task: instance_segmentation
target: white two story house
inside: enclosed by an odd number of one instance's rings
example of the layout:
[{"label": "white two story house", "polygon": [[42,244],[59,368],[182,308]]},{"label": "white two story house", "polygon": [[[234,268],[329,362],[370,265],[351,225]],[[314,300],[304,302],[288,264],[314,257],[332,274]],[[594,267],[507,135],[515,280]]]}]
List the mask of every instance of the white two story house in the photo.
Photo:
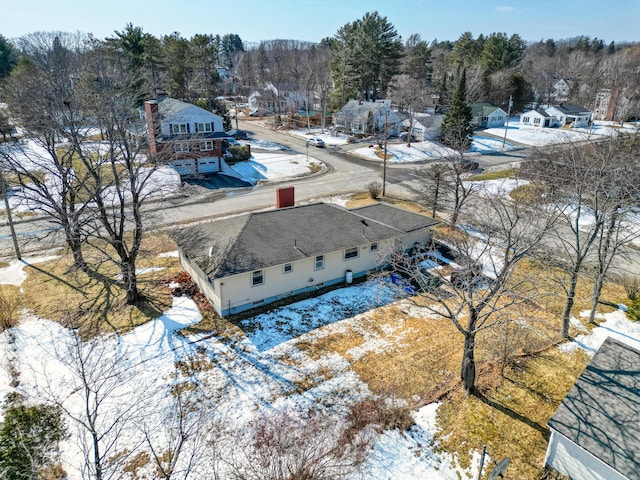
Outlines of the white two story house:
[{"label": "white two story house", "polygon": [[144,111],[148,129],[148,141],[151,154],[172,165],[180,175],[194,175],[217,172],[221,170],[222,148],[222,140],[228,138],[223,128],[223,121],[222,117],[197,106],[172,98],[161,96],[154,100],[146,101]]}]

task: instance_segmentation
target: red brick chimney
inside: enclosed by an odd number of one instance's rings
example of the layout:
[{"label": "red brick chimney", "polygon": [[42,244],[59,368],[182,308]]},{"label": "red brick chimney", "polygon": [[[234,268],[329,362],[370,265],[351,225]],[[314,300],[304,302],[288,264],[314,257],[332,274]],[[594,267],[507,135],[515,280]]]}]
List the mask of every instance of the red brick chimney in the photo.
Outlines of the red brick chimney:
[{"label": "red brick chimney", "polygon": [[147,120],[149,140],[150,153],[154,155],[158,153],[156,137],[160,135],[160,123],[158,105],[156,100],[145,101],[145,115]]},{"label": "red brick chimney", "polygon": [[277,188],[276,193],[276,208],[281,208],[290,207],[295,205],[294,196],[294,186],[289,187]]}]

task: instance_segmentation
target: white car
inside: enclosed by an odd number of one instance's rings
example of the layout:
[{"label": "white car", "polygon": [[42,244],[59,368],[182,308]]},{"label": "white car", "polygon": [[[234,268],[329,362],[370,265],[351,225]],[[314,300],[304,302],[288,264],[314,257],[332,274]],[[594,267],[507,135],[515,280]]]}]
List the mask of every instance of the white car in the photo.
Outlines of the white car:
[{"label": "white car", "polygon": [[320,138],[316,137],[312,137],[307,140],[307,143],[314,146],[322,148],[323,147],[325,147],[325,142]]}]

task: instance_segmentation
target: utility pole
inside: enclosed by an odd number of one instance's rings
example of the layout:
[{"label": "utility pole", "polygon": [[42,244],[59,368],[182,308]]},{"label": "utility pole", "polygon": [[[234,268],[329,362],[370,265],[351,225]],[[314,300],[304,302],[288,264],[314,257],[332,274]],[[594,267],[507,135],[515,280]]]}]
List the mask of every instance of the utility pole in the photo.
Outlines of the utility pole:
[{"label": "utility pole", "polygon": [[502,148],[504,149],[505,147],[506,139],[507,135],[508,125],[512,103],[512,95],[510,95],[510,99],[509,100],[507,116],[505,126],[505,132],[503,140]]},{"label": "utility pole", "polygon": [[486,445],[484,445],[480,460],[479,472],[478,473],[477,480],[480,480],[482,475],[483,466],[485,458],[486,452]]},{"label": "utility pole", "polygon": [[383,176],[382,193],[383,198],[386,192],[386,175],[387,153],[387,128],[388,110],[385,109],[384,137],[383,161]]},{"label": "utility pole", "polygon": [[4,174],[0,173],[0,192],[3,196],[7,215],[8,222],[10,229],[16,255],[17,259],[20,260],[22,259],[13,222],[12,219],[10,207],[8,199],[6,186],[4,178]]}]

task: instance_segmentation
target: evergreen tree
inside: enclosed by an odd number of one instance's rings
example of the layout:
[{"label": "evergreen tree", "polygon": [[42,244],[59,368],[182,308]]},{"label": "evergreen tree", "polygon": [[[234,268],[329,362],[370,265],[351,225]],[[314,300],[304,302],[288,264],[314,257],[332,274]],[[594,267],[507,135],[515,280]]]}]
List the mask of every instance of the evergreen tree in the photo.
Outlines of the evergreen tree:
[{"label": "evergreen tree", "polygon": [[56,462],[57,445],[65,436],[65,430],[59,409],[53,406],[41,405],[29,406],[13,402],[4,411],[4,419],[0,425],[0,479],[19,480],[35,478],[45,478],[46,473]]},{"label": "evergreen tree", "polygon": [[0,79],[7,77],[13,68],[16,64],[18,60],[18,56],[14,47],[4,36],[0,35]]},{"label": "evergreen tree", "polygon": [[472,119],[472,111],[466,101],[466,70],[463,70],[451,101],[451,105],[446,113],[441,126],[441,140],[443,144],[456,150],[461,154],[470,148],[473,129],[470,123]]},{"label": "evergreen tree", "polygon": [[337,95],[341,97],[342,104],[348,99],[357,96],[362,99],[373,100],[385,95],[393,76],[398,73],[402,54],[402,45],[401,38],[391,23],[387,21],[386,17],[382,17],[376,12],[368,13],[361,19],[343,26],[332,39],[331,46],[332,56],[331,69]]}]

